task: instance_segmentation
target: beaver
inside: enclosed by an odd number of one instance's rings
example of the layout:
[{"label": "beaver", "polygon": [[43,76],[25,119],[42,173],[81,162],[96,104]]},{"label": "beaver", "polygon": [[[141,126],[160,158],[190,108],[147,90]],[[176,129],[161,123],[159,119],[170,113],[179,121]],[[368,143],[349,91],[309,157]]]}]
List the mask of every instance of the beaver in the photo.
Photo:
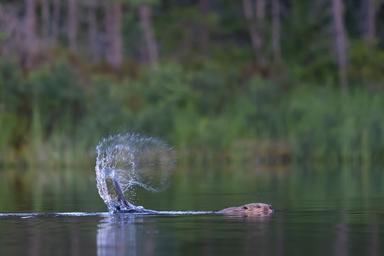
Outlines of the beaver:
[{"label": "beaver", "polygon": [[273,213],[273,209],[271,205],[263,203],[251,203],[243,205],[236,207],[231,207],[220,210],[212,211],[161,211],[146,209],[141,206],[136,206],[130,203],[126,200],[118,182],[114,178],[112,183],[117,196],[118,201],[114,207],[113,212],[121,213],[146,214],[170,214],[185,215],[189,214],[193,215],[198,214],[218,214],[230,216],[247,217],[265,217],[270,215]]},{"label": "beaver", "polygon": [[273,209],[271,205],[263,203],[250,203],[241,206],[235,207],[231,207],[216,211],[216,213],[220,214],[236,216],[251,217],[259,217],[268,216],[272,214],[273,213]]}]

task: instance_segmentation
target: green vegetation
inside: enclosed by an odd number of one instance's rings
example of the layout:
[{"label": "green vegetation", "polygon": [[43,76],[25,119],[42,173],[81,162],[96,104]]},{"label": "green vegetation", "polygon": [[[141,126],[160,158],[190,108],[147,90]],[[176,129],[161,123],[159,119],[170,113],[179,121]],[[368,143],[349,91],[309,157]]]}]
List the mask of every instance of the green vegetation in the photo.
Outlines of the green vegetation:
[{"label": "green vegetation", "polygon": [[265,0],[220,1],[202,0],[130,0],[105,2],[101,1],[45,1],[17,0],[0,3],[0,162],[16,164],[45,164],[70,165],[93,161],[95,146],[100,138],[112,133],[131,131],[159,137],[169,142],[182,154],[193,155],[188,161],[198,162],[213,159],[240,161],[246,159],[259,162],[284,162],[288,160],[367,163],[380,160],[384,152],[384,120],[381,115],[384,108],[384,47],[382,4],[358,0],[345,1]]},{"label": "green vegetation", "polygon": [[272,155],[283,144],[289,156],[298,160],[318,160],[336,163],[340,161],[364,161],[379,160],[384,152],[384,121],[382,117],[384,106],[384,91],[373,92],[357,86],[347,92],[342,92],[338,87],[289,82],[284,84],[260,78],[257,74],[245,77],[237,70],[231,70],[214,63],[191,69],[170,63],[165,63],[155,70],[143,70],[133,77],[116,78],[110,75],[90,74],[78,74],[66,60],[46,66],[24,75],[17,66],[3,61],[0,70],[1,107],[0,112],[1,126],[0,149],[3,162],[10,162],[71,164],[83,162],[85,157],[93,157],[94,148],[100,137],[121,131],[134,131],[163,138],[182,152],[190,152],[201,157],[207,156],[208,151],[218,152],[217,156],[232,158],[256,157],[258,147],[266,146]]}]

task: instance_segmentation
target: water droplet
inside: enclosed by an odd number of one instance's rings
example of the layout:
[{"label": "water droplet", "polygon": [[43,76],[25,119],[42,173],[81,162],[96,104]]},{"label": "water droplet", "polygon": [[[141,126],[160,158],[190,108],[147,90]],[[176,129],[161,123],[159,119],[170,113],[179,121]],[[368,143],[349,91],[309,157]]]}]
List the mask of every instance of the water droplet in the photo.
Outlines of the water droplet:
[{"label": "water droplet", "polygon": [[118,134],[102,139],[96,148],[97,157],[96,160],[96,178],[98,190],[101,197],[111,211],[118,209],[124,209],[119,196],[119,191],[116,191],[115,181],[124,195],[125,199],[130,200],[135,197],[134,188],[138,186],[150,191],[156,192],[165,188],[169,179],[170,173],[173,169],[175,161],[171,148],[165,143],[159,139],[132,133]]}]

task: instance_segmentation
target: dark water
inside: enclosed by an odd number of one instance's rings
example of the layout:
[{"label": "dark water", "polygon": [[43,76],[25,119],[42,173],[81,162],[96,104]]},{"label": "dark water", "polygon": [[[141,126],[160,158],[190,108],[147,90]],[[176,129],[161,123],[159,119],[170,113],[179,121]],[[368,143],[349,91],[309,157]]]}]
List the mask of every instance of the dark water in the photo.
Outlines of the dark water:
[{"label": "dark water", "polygon": [[[0,212],[43,212],[48,214],[35,216],[27,214],[22,216],[0,215],[0,255],[189,255],[384,255],[384,168],[316,168],[305,166],[282,168],[265,168],[232,166],[220,167],[207,166],[196,168],[179,168],[172,178],[171,185],[167,190],[155,194],[138,190],[135,202],[149,208],[164,210],[211,210],[253,202],[271,203],[277,211],[269,218],[239,218],[214,215],[188,216],[147,216],[109,215],[105,213],[105,207],[98,197],[92,170],[42,170],[28,171],[0,170]],[[56,215],[51,212],[86,212],[80,216]]]}]

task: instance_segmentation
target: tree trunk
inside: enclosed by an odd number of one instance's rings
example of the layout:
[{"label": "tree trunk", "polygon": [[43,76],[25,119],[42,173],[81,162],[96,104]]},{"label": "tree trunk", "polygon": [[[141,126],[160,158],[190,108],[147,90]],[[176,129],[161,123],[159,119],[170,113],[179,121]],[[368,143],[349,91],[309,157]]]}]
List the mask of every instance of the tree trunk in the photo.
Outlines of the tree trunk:
[{"label": "tree trunk", "polygon": [[280,63],[282,58],[281,56],[280,35],[281,24],[280,23],[280,4],[279,0],[272,0],[272,43],[273,59],[275,63]]},{"label": "tree trunk", "polygon": [[100,61],[100,55],[98,49],[98,40],[97,36],[98,30],[98,26],[96,14],[96,9],[94,5],[92,5],[88,7],[87,19],[88,31],[88,50],[90,55],[93,62],[97,62]]},{"label": "tree trunk", "polygon": [[375,4],[375,0],[363,0],[362,2],[364,6],[363,7],[364,13],[365,11],[364,17],[365,19],[363,23],[364,25],[364,38],[368,46],[371,46],[373,42],[374,43],[376,35],[375,17],[376,15]]},{"label": "tree trunk", "polygon": [[122,66],[123,57],[122,42],[122,3],[115,1],[106,4],[106,42],[107,40],[106,59],[107,63],[116,71],[120,70]]},{"label": "tree trunk", "polygon": [[244,15],[247,21],[251,39],[252,46],[257,56],[260,50],[261,46],[261,39],[259,34],[255,25],[255,21],[253,9],[253,4],[252,0],[243,0],[243,7]]},{"label": "tree trunk", "polygon": [[24,33],[25,37],[24,44],[25,53],[24,51],[24,56],[22,56],[23,64],[26,69],[30,69],[32,67],[36,57],[38,48],[38,44],[36,34],[36,4],[35,0],[25,0],[25,31]]},{"label": "tree trunk", "polygon": [[50,11],[49,0],[41,0],[42,18],[42,35],[44,39],[48,39],[49,38],[50,30]]},{"label": "tree trunk", "polygon": [[[262,29],[260,25],[262,24],[264,16],[265,15],[264,10],[265,4],[263,4],[264,0],[258,0],[259,3],[255,4],[257,9],[258,10],[254,9],[254,5],[252,0],[243,0],[243,9],[245,18],[246,18],[250,35],[252,47],[257,61],[260,64],[262,64],[264,59],[262,55],[263,39],[260,31]],[[256,18],[254,11],[256,10]]]},{"label": "tree trunk", "polygon": [[342,0],[332,0],[332,12],[335,35],[334,34],[335,40],[336,57],[338,68],[338,72],[340,85],[343,90],[347,90],[348,85],[347,76],[347,69],[348,65],[347,60],[347,39],[344,22],[344,9]]},{"label": "tree trunk", "polygon": [[68,36],[69,46],[71,51],[75,53],[77,50],[77,43],[78,23],[78,4],[76,0],[68,0],[68,12],[67,16]]},{"label": "tree trunk", "polygon": [[259,25],[261,26],[265,25],[263,24],[264,22],[265,16],[266,4],[265,0],[256,0],[256,17]]},{"label": "tree trunk", "polygon": [[209,30],[207,27],[207,17],[209,13],[209,8],[210,0],[199,0],[199,8],[203,18],[203,23],[201,24],[200,31],[200,40],[199,40],[201,47],[202,50],[205,55],[209,54],[209,49],[208,51],[209,43],[210,34],[209,36]]},{"label": "tree trunk", "polygon": [[56,43],[59,37],[60,26],[61,8],[61,0],[53,0],[52,21],[51,19],[52,25],[52,34],[51,32],[52,40]]},{"label": "tree trunk", "polygon": [[158,51],[157,44],[154,33],[152,25],[152,10],[150,5],[146,4],[143,4],[139,6],[139,11],[140,23],[145,43],[146,51],[146,57],[150,65],[154,66],[152,67],[157,67],[158,57]]}]

